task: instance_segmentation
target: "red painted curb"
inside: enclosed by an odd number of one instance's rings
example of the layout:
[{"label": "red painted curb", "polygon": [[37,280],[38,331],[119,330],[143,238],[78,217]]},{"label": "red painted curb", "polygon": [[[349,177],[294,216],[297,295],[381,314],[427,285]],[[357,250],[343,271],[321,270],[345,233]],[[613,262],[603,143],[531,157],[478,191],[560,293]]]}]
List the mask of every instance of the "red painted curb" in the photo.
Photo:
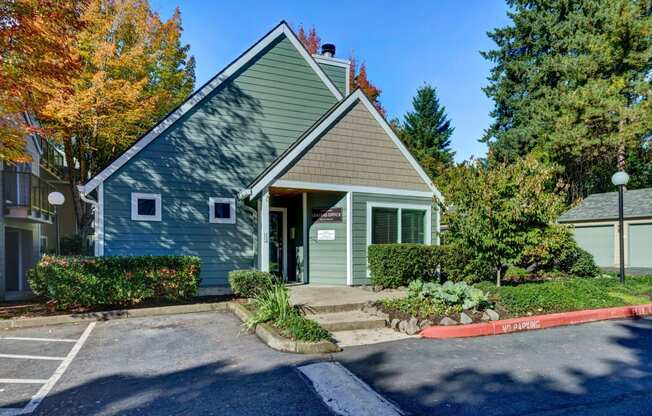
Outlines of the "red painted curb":
[{"label": "red painted curb", "polygon": [[496,335],[540,329],[579,324],[596,321],[604,320],[636,317],[652,315],[652,304],[644,304],[641,305],[577,311],[525,317],[494,321],[485,323],[448,326],[435,326],[424,328],[420,333],[421,337],[439,339]]}]

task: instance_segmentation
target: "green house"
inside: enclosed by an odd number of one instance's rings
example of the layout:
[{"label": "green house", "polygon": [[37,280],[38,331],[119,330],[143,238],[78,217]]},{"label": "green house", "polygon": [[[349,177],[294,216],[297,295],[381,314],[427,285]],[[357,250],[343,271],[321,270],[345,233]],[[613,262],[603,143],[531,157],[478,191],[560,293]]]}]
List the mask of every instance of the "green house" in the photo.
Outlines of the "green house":
[{"label": "green house", "polygon": [[[579,245],[593,255],[597,264],[605,270],[616,270],[619,266],[618,196],[617,192],[591,194],[577,206],[563,214],[559,219],[559,223],[574,225],[574,236]],[[624,194],[624,253],[625,265],[629,273],[652,273],[652,188],[635,190],[627,190]]]},{"label": "green house", "polygon": [[235,269],[256,268],[282,275],[286,281],[334,285],[359,285],[368,283],[367,246],[372,243],[404,242],[438,244],[439,214],[434,198],[442,198],[433,183],[362,91],[350,91],[350,62],[333,57],[333,47],[311,57],[285,22],[280,23],[151,129],[128,150],[84,185],[80,191],[95,205],[95,255],[102,256],[145,254],[153,255],[186,254],[202,258],[202,284],[205,290],[226,288],[228,272]]}]

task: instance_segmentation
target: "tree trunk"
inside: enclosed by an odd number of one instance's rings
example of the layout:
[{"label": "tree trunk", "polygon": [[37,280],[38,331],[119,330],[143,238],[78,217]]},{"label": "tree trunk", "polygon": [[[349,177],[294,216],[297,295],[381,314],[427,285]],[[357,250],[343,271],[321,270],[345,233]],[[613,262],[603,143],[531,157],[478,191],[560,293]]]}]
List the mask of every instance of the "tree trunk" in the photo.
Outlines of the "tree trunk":
[{"label": "tree trunk", "polygon": [[[82,181],[79,175],[81,174],[75,170],[75,165],[76,159],[74,156],[73,146],[70,140],[66,140],[64,143],[64,149],[66,161],[68,168],[68,182],[70,187],[72,198],[77,228],[79,235],[82,239],[84,250],[86,250],[88,238],[90,231],[91,219],[92,219],[90,210],[88,206],[81,198],[80,193],[77,187]],[[80,172],[85,166],[80,162]]]},{"label": "tree trunk", "polygon": [[501,287],[501,282],[502,266],[498,266],[496,269],[496,285],[497,287]]}]

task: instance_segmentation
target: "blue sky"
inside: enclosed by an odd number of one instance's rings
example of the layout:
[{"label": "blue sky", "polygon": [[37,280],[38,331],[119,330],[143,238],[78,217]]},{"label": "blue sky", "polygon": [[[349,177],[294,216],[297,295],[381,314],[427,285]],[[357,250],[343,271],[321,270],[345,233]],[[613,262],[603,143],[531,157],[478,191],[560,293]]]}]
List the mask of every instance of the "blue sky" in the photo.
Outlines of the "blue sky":
[{"label": "blue sky", "polygon": [[197,86],[201,85],[283,19],[295,27],[302,23],[305,27],[315,26],[323,41],[336,44],[338,57],[347,58],[352,52],[367,64],[368,76],[383,91],[380,99],[390,118],[403,116],[411,107],[411,101],[417,88],[425,82],[435,86],[455,128],[452,144],[458,162],[473,155],[484,156],[487,147],[477,141],[491,121],[489,114],[493,104],[480,89],[487,84],[490,65],[480,56],[479,51],[491,49],[493,45],[485,32],[508,23],[506,15],[507,7],[504,0],[439,0],[403,2],[375,1],[348,2],[344,1],[252,1],[150,0],[153,8],[164,18],[168,18],[177,4],[181,9],[184,29],[183,41],[191,45],[191,53],[197,60]]}]

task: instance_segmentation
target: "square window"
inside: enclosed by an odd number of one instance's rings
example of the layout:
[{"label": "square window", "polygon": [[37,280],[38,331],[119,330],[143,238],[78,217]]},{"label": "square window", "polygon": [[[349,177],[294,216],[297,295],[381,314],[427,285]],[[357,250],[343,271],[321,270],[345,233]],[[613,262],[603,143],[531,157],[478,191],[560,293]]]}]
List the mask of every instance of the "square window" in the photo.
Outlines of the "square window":
[{"label": "square window", "polygon": [[372,244],[383,244],[398,243],[398,210],[391,208],[373,208],[372,213]]},{"label": "square window", "polygon": [[236,203],[235,198],[211,197],[209,199],[209,223],[235,224],[236,220]]},{"label": "square window", "polygon": [[161,221],[161,198],[160,194],[132,193],[131,208],[132,220],[141,221]]},{"label": "square window", "polygon": [[138,199],[138,216],[154,216],[156,213],[156,199],[146,199]]}]

